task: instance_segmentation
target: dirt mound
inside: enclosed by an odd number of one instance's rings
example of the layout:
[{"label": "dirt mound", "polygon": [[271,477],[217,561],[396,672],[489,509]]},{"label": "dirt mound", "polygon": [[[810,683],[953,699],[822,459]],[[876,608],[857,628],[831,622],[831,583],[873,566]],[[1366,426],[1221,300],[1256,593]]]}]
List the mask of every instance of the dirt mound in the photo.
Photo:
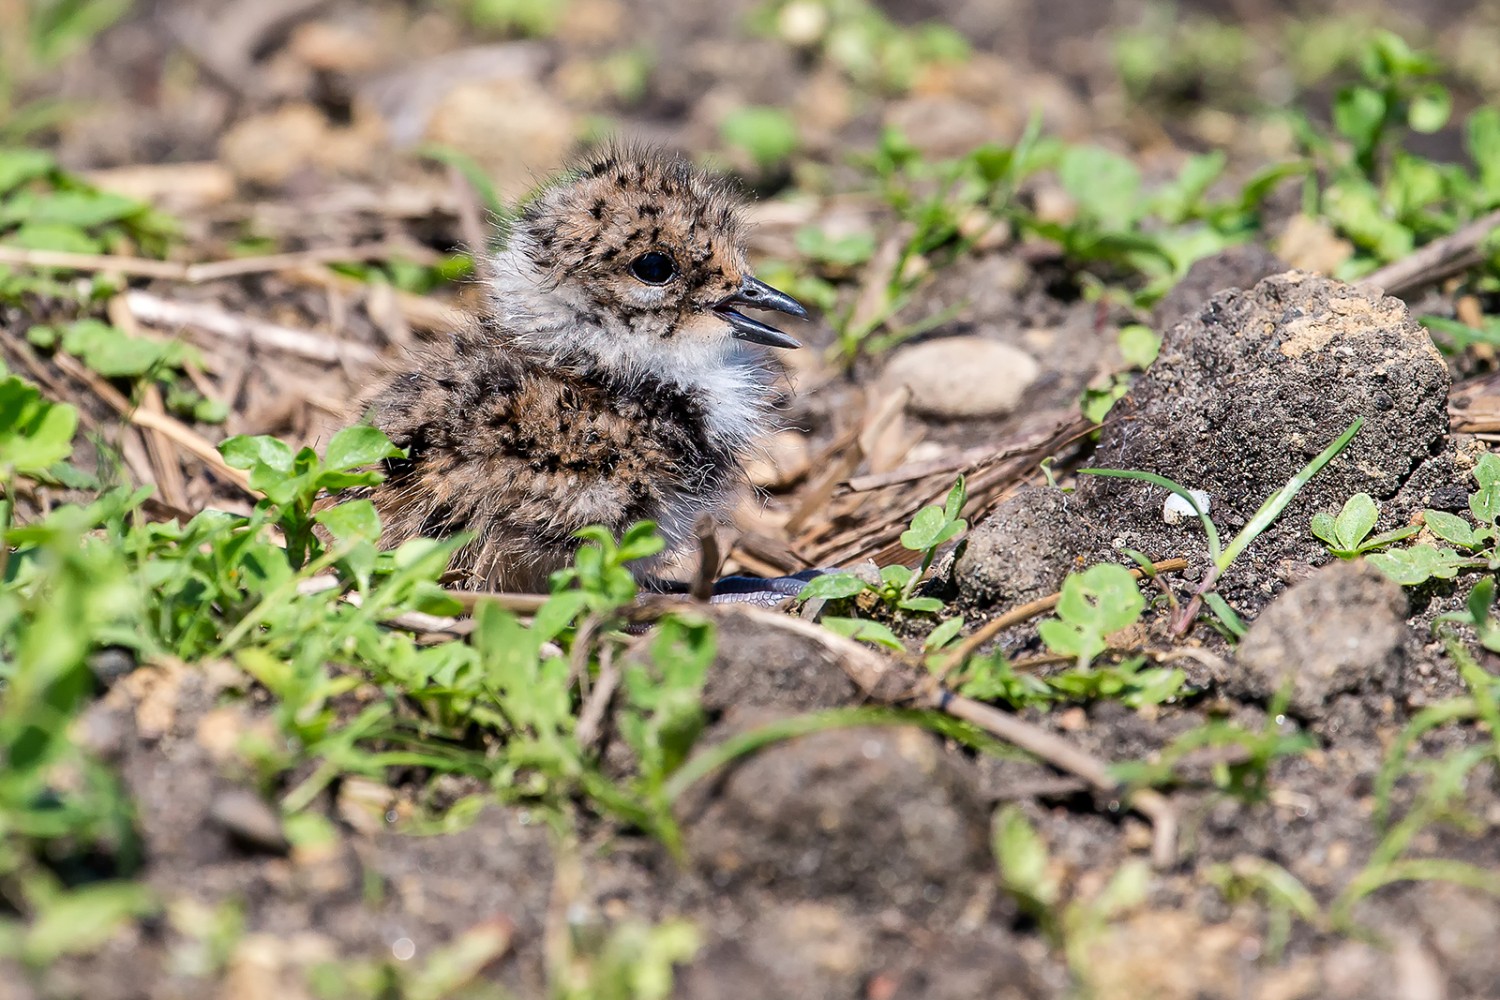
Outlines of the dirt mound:
[{"label": "dirt mound", "polygon": [[[1453,479],[1446,404],[1450,377],[1441,356],[1401,303],[1334,280],[1294,271],[1261,280],[1253,289],[1221,292],[1165,333],[1159,358],[1112,412],[1101,435],[1093,467],[1154,472],[1209,495],[1212,517],[1226,543],[1271,496],[1358,417],[1364,424],[1347,449],[1319,473],[1231,572],[1220,590],[1242,611],[1252,612],[1326,555],[1307,527],[1312,512],[1338,509],[1352,493],[1367,492],[1382,504],[1384,528],[1403,522],[1440,485]],[[1169,525],[1161,516],[1166,490],[1143,482],[1082,476],[1072,498],[1048,501],[1023,493],[977,529],[968,553],[956,563],[956,584],[969,597],[1009,603],[1037,596],[1036,560],[1013,558],[1018,545],[1045,548],[1055,576],[1104,542],[1110,547],[1136,549],[1158,559],[1184,554],[1206,569],[1204,533],[1191,516]]]}]

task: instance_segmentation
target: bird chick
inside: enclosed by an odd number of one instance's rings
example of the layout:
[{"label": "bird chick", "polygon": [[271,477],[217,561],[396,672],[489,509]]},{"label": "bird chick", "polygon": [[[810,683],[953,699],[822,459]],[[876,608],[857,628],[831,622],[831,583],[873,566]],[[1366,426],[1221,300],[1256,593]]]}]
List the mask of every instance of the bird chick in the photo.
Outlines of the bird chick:
[{"label": "bird chick", "polygon": [[519,213],[504,248],[491,260],[488,311],[439,349],[389,381],[373,398],[369,418],[408,455],[386,462],[387,479],[370,494],[387,528],[386,543],[472,532],[450,566],[470,588],[545,591],[549,574],[569,564],[579,543],[573,533],[597,523],[618,534],[639,519],[657,522],[670,550],[689,536],[701,514],[722,515],[743,480],[741,460],[767,424],[776,378],[763,347],[794,348],[798,341],[739,310],[770,309],[803,318],[808,314],[794,299],[752,277],[746,257],[744,226],[729,190],[688,163],[656,150],[614,146],[539,191]]}]

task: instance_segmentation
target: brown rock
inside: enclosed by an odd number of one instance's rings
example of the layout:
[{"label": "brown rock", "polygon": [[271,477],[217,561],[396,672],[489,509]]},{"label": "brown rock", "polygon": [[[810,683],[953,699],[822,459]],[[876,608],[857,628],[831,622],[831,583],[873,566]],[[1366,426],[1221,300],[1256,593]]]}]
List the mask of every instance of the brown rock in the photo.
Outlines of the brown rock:
[{"label": "brown rock", "polygon": [[1230,680],[1229,687],[1256,698],[1270,698],[1290,681],[1292,687],[1289,708],[1303,718],[1319,718],[1334,695],[1369,687],[1390,690],[1396,687],[1405,661],[1404,643],[1407,600],[1401,588],[1363,560],[1330,564],[1286,592],[1260,615],[1238,648],[1237,663],[1242,672]]}]

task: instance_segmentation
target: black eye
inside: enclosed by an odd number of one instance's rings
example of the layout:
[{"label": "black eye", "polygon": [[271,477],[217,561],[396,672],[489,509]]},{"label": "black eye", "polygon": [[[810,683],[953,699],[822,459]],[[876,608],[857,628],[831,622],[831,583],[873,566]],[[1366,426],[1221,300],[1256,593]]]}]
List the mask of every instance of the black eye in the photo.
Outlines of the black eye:
[{"label": "black eye", "polygon": [[630,264],[631,273],[642,282],[653,285],[662,285],[672,280],[678,274],[674,260],[668,254],[656,251],[644,253]]}]

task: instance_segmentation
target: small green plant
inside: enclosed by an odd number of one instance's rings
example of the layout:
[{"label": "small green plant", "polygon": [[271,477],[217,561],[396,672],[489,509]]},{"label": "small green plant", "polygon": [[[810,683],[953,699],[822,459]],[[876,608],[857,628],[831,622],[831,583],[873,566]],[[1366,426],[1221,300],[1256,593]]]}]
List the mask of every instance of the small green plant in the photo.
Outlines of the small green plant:
[{"label": "small green plant", "polygon": [[1376,32],[1358,54],[1359,81],[1339,89],[1331,111],[1337,142],[1304,117],[1292,118],[1310,165],[1317,171],[1308,175],[1304,212],[1326,219],[1355,245],[1356,253],[1342,268],[1339,277],[1357,277],[1383,264],[1405,257],[1417,247],[1452,232],[1500,204],[1500,110],[1488,105],[1474,112],[1465,124],[1466,142],[1474,170],[1459,164],[1435,162],[1405,149],[1408,134],[1435,132],[1449,123],[1453,98],[1437,77],[1442,67],[1431,55],[1413,50],[1403,39],[1389,32]]},{"label": "small green plant", "polygon": [[1038,627],[1039,636],[1052,652],[1076,658],[1079,667],[1086,667],[1108,647],[1107,636],[1135,624],[1145,609],[1145,601],[1132,574],[1122,566],[1101,563],[1081,573],[1069,574],[1063,584],[1057,606],[1057,616],[1041,622]]},{"label": "small green plant", "polygon": [[1112,922],[1145,905],[1151,877],[1148,865],[1137,858],[1122,862],[1108,883],[1093,896],[1066,899],[1060,868],[1051,861],[1046,845],[1017,805],[1006,805],[997,810],[992,823],[992,851],[996,861],[1000,885],[1026,914],[1036,921],[1055,947],[1061,948],[1075,977],[1086,984],[1090,979],[1090,952]]},{"label": "small green plant", "polygon": [[[869,593],[887,613],[910,612],[929,614],[941,611],[945,605],[939,598],[916,595],[939,550],[967,531],[967,522],[961,515],[967,497],[965,480],[959,477],[942,506],[931,505],[920,510],[900,537],[902,546],[922,556],[917,569],[898,564],[880,568],[878,582],[852,572],[838,572],[821,575],[809,582],[798,596],[800,600],[848,601]],[[827,627],[846,636],[873,641],[897,650],[905,647],[887,625],[869,619],[826,617],[820,620]],[[927,644],[934,649],[950,641],[962,625],[962,619],[952,619],[941,624]]]},{"label": "small green plant", "polygon": [[[1256,538],[1271,526],[1312,477],[1344,450],[1363,425],[1364,417],[1357,417],[1348,428],[1300,470],[1280,489],[1265,500],[1257,511],[1227,546],[1222,546],[1217,528],[1188,488],[1163,476],[1134,470],[1090,469],[1080,470],[1086,474],[1145,481],[1164,488],[1183,499],[1198,516],[1203,527],[1211,566],[1191,601],[1184,605],[1173,630],[1184,634],[1195,619],[1202,604],[1206,602],[1214,585]],[[1232,633],[1243,631],[1237,620],[1220,612],[1218,606],[1219,602],[1208,602],[1210,609],[1218,613],[1224,627]]]},{"label": "small green plant", "polygon": [[[49,153],[23,147],[0,150],[0,241],[12,246],[36,250],[54,250],[87,253],[114,252],[130,246],[157,257],[164,252],[175,230],[170,220],[137,201],[100,190],[75,175],[61,169]],[[6,270],[0,271],[0,295],[15,295],[19,290],[32,291],[54,287],[23,285],[24,276]]]},{"label": "small green plant", "polygon": [[778,36],[796,46],[816,52],[859,86],[897,94],[907,91],[927,67],[965,60],[970,50],[964,37],[949,26],[930,21],[906,28],[894,22],[869,0],[773,0],[756,11],[751,23],[762,34]]},{"label": "small green plant", "polygon": [[1128,762],[1115,765],[1114,770],[1119,779],[1132,788],[1169,787],[1184,782],[1177,772],[1205,748],[1233,748],[1236,753],[1221,755],[1210,767],[1210,784],[1220,792],[1250,802],[1264,801],[1269,786],[1271,766],[1279,759],[1298,755],[1316,747],[1316,742],[1309,734],[1291,727],[1284,717],[1286,697],[1285,692],[1274,698],[1267,709],[1265,724],[1257,731],[1224,719],[1214,719],[1179,736],[1150,761]]},{"label": "small green plant", "polygon": [[1439,541],[1449,544],[1440,546],[1425,542],[1368,556],[1369,562],[1402,586],[1417,586],[1434,579],[1450,580],[1469,570],[1500,571],[1500,457],[1487,452],[1477,463],[1474,472],[1477,488],[1469,497],[1469,508],[1475,524],[1447,512],[1432,510],[1422,512],[1426,531]]},{"label": "small green plant", "polygon": [[[1328,909],[1333,926],[1354,929],[1353,911],[1358,902],[1381,887],[1401,881],[1448,881],[1500,897],[1500,878],[1491,870],[1455,859],[1410,856],[1417,835],[1439,823],[1476,838],[1484,835],[1490,824],[1466,808],[1467,791],[1479,766],[1500,764],[1500,682],[1477,663],[1457,637],[1448,634],[1444,645],[1469,691],[1468,697],[1456,698],[1425,707],[1411,721],[1391,747],[1375,787],[1378,821],[1388,826],[1365,868],[1349,882]],[[1451,722],[1483,723],[1488,739],[1433,760],[1414,759],[1409,752],[1422,735]],[[1392,800],[1397,781],[1405,776],[1419,786],[1406,812],[1392,822]]]},{"label": "small green plant", "polygon": [[1416,525],[1370,535],[1379,520],[1379,509],[1372,497],[1362,491],[1350,498],[1336,516],[1321,511],[1313,516],[1310,523],[1311,531],[1328,546],[1330,553],[1341,559],[1349,560],[1410,537],[1420,530]]},{"label": "small green plant", "polygon": [[738,109],[725,118],[720,127],[721,136],[726,146],[744,152],[762,173],[768,173],[781,167],[798,148],[799,140],[796,123],[789,113],[779,108],[763,106],[750,106]]},{"label": "small green plant", "polygon": [[1267,915],[1266,950],[1273,960],[1279,960],[1289,939],[1293,920],[1298,919],[1316,929],[1323,929],[1327,922],[1321,906],[1305,885],[1281,865],[1255,855],[1241,855],[1229,863],[1213,865],[1205,872],[1205,878],[1217,888],[1231,904],[1254,898],[1262,899]]}]

